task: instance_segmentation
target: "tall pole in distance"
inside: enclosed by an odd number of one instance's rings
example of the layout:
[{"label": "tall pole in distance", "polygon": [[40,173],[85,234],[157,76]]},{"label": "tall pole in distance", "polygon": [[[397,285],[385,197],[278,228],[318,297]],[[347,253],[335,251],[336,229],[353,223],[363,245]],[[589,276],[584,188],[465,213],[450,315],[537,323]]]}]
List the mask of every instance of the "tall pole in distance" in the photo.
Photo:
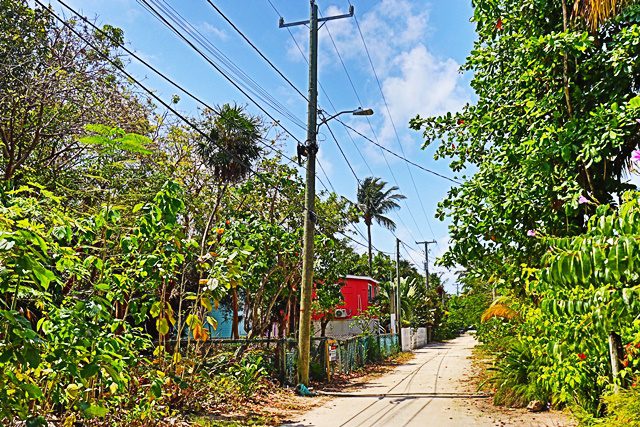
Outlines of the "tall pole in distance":
[{"label": "tall pole in distance", "polygon": [[354,10],[351,6],[349,14],[318,19],[318,7],[314,0],[310,0],[310,20],[285,24],[284,18],[280,18],[279,28],[301,25],[308,25],[310,31],[309,44],[309,75],[307,139],[304,147],[299,147],[299,151],[307,157],[306,174],[304,225],[302,280],[300,306],[300,316],[298,340],[298,382],[305,385],[309,385],[309,369],[311,334],[311,310],[313,283],[314,245],[314,236],[316,220],[315,207],[315,201],[316,155],[318,150],[317,139],[317,125],[318,109],[317,104],[318,84],[317,73],[318,51],[318,27],[320,22],[353,16]]},{"label": "tall pole in distance", "polygon": [[400,246],[401,242],[400,239],[396,238],[396,271],[397,281],[396,285],[397,303],[396,308],[398,323],[398,340],[401,351],[402,349],[402,334],[401,311],[401,300],[400,277]]},{"label": "tall pole in distance", "polygon": [[416,242],[416,244],[424,244],[425,248],[425,266],[426,286],[427,291],[429,288],[429,250],[428,245],[432,244],[436,244],[436,241],[424,241],[422,242]]}]

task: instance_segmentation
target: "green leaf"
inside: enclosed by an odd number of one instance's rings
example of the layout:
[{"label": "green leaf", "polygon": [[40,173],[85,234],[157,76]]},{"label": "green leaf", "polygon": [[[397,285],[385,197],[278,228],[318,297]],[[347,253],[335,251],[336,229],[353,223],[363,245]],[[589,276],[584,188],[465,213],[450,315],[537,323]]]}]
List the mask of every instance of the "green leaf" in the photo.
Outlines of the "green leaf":
[{"label": "green leaf", "polygon": [[35,399],[39,399],[43,397],[43,394],[41,390],[37,385],[29,383],[20,383],[20,388],[27,392],[31,397]]},{"label": "green leaf", "polygon": [[158,317],[161,311],[161,303],[158,301],[157,301],[152,304],[152,305],[149,312],[152,317]]},{"label": "green leaf", "polygon": [[34,261],[30,266],[33,273],[40,285],[44,290],[47,290],[51,282],[55,280],[55,274],[38,263]]},{"label": "green leaf", "polygon": [[84,414],[89,417],[105,417],[108,413],[108,408],[101,406],[95,405],[91,405],[84,410]]},{"label": "green leaf", "polygon": [[168,334],[169,330],[169,326],[168,322],[166,318],[158,318],[156,322],[156,326],[158,331],[160,335],[164,335]]},{"label": "green leaf", "polygon": [[99,372],[100,368],[97,364],[93,363],[86,365],[81,369],[80,374],[82,378],[86,379],[91,377],[95,375]]},{"label": "green leaf", "polygon": [[635,109],[640,108],[640,95],[633,98],[629,101],[629,107]]},{"label": "green leaf", "polygon": [[39,366],[41,362],[41,357],[39,353],[35,348],[31,346],[27,346],[24,351],[23,355],[24,355],[25,360],[31,368],[35,368]]}]

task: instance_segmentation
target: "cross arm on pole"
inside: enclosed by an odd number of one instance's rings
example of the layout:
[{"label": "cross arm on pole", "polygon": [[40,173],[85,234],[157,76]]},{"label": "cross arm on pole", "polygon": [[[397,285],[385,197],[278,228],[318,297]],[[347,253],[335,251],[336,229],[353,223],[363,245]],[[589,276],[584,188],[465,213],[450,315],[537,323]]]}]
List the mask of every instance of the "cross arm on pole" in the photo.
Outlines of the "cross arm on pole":
[{"label": "cross arm on pole", "polygon": [[[345,14],[327,17],[320,18],[316,21],[320,22],[318,23],[345,18],[349,18],[354,16],[354,12],[355,10],[353,4],[349,8],[349,13]],[[286,23],[282,16],[279,21],[279,27],[282,28],[297,26],[302,25],[309,25],[311,20],[298,21]]]}]

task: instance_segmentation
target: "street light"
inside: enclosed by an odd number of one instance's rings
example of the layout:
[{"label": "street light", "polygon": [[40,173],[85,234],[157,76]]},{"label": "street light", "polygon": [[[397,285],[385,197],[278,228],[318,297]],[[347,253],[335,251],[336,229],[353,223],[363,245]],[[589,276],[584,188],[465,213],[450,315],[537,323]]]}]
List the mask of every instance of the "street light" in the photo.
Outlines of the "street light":
[{"label": "street light", "polygon": [[[327,118],[325,118],[319,123],[317,127],[319,131],[320,126],[341,115],[346,114],[351,114],[355,116],[370,116],[374,114],[374,112],[372,108],[363,109],[360,107],[354,110],[347,110],[339,112]],[[318,111],[322,116],[324,115],[322,110]]]},{"label": "street light", "polygon": [[[370,116],[374,114],[374,110],[370,108],[364,109],[360,107],[354,110],[344,110],[326,118],[322,110],[318,110],[318,114],[323,118],[317,126],[316,129],[316,136],[319,132],[319,130],[322,125],[327,123],[337,117],[344,114],[351,114],[355,116]],[[302,167],[302,157],[306,157],[308,153],[308,148],[305,144],[299,143],[297,147],[297,152],[298,164]]]}]

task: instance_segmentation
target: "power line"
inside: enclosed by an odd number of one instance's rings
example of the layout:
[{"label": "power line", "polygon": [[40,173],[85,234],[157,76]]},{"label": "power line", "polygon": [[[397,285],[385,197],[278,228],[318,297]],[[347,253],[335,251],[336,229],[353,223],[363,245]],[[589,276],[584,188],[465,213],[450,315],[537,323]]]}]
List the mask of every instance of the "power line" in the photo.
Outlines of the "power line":
[{"label": "power line", "polygon": [[[201,33],[170,5],[163,0],[137,0],[140,4],[165,26],[173,32],[198,54],[253,103],[257,105],[255,99],[246,92],[249,92],[276,111],[289,119],[296,126],[304,130],[307,126],[286,107],[276,99],[266,90],[240,68]],[[203,50],[207,52],[217,60],[220,64],[213,61]],[[259,106],[264,113],[272,117],[263,107]],[[189,35],[193,41],[189,40],[185,34]],[[230,74],[235,75],[235,80],[231,78]],[[194,43],[199,44],[202,49],[198,48]]]},{"label": "power line", "polygon": [[408,256],[416,266],[420,266],[419,265],[415,260],[411,254],[409,250],[409,249],[413,249],[412,248],[402,241],[400,241],[404,248]]},{"label": "power line", "polygon": [[[354,146],[372,175],[375,175],[365,158],[362,154],[348,128],[345,127],[346,132]],[[308,63],[308,61],[302,49],[296,39],[291,30],[287,26],[287,31],[304,60]],[[385,154],[381,149],[381,153],[383,157],[395,184],[399,188],[399,184],[387,159]],[[348,76],[351,83],[351,86],[359,103],[362,104],[362,101],[354,85],[347,69],[343,61],[343,67]],[[332,107],[334,111],[338,112],[321,82],[318,83],[323,93]],[[402,200],[417,229],[420,230],[420,229],[406,200]],[[271,0],[267,0],[268,2],[279,17],[283,17]],[[405,224],[401,216],[398,213],[398,219],[403,226],[410,232],[410,228]],[[377,137],[371,122],[367,116],[367,121],[374,136],[377,140]],[[334,42],[334,46],[339,57],[341,57],[336,45]],[[332,36],[327,25],[327,30],[330,36]],[[343,126],[345,126],[342,121],[338,120]]]},{"label": "power line", "polygon": [[222,11],[210,0],[206,0],[230,26],[255,50],[270,66],[277,73],[302,97],[308,102],[308,98],[293,84],[289,78],[284,75],[278,67],[274,65],[272,61],[267,57],[262,52]]},{"label": "power line", "polygon": [[[157,95],[157,94],[124,69],[124,67],[104,53],[80,34],[76,29],[50,9],[45,6],[40,0],[35,0],[35,2],[67,28],[90,47],[95,50],[97,54],[107,61],[126,77],[138,86],[145,92],[204,138],[209,139],[209,136],[190,120]],[[262,174],[254,169],[248,164],[234,154],[223,146],[218,145],[219,149],[239,163],[246,167],[249,172],[264,182],[268,184]],[[105,35],[105,33],[94,25],[88,20],[61,0],[57,1],[84,21]],[[361,246],[367,247],[367,245],[354,239],[345,233],[337,230],[336,233]],[[155,72],[176,87],[181,88],[179,85],[161,73],[155,67],[149,67]],[[274,189],[283,197],[288,198],[277,185]],[[318,220],[327,223],[323,218],[317,216]],[[185,93],[190,94],[195,100],[197,98],[184,89]],[[118,44],[121,48],[124,46]],[[302,208],[305,211],[304,205]],[[329,235],[323,232],[328,237]]]},{"label": "power line", "polygon": [[[354,19],[361,39],[365,48],[365,51],[372,69],[376,81],[379,89],[390,121],[399,146],[404,157],[407,158],[391,113],[379,78],[374,65],[367,45],[357,18],[354,14]],[[435,239],[435,235],[433,232],[429,218],[424,207],[424,205],[411,170],[407,163],[407,168],[415,191],[424,214],[426,220],[434,239]],[[350,0],[348,0],[350,5],[351,5]]]},{"label": "power line", "polygon": [[[331,32],[328,25],[326,25],[326,29],[334,48],[353,91],[360,104],[362,104],[362,101],[344,61]],[[418,232],[421,233],[421,229],[416,220],[406,200],[402,200]],[[384,152],[382,152],[383,157],[388,168],[395,183],[398,188],[400,187],[399,183],[394,174]],[[377,139],[377,135],[369,118],[367,120],[370,129],[375,138]],[[398,218],[404,227],[410,232],[410,229],[406,225],[398,213]],[[348,129],[342,121],[338,121],[347,129]],[[352,139],[353,143],[357,146],[353,140],[348,130],[347,132]]]},{"label": "power line", "polygon": [[360,184],[361,186],[361,181],[357,175],[347,156],[346,155],[337,139],[333,131],[329,125],[329,123],[325,123],[325,124],[338,148],[348,166],[356,180],[359,186]]},{"label": "power line", "polygon": [[[204,107],[212,111],[216,110],[196,95],[191,92],[181,85],[170,79],[150,63],[122,44],[116,43],[120,49],[124,50],[129,55],[151,70],[157,75],[170,84],[185,94]],[[65,3],[60,0],[56,0],[62,5],[76,15],[95,30],[105,37],[109,37],[112,41],[116,42],[105,32]],[[257,140],[266,147],[274,151],[291,163],[298,164],[295,160],[287,156],[281,151],[265,142],[264,139]],[[326,184],[322,181],[320,177],[316,177],[323,187],[328,191],[329,189]],[[283,129],[291,135],[291,133],[276,121],[275,124]],[[333,187],[330,182],[331,187]]]},{"label": "power line", "polygon": [[[334,134],[332,130],[328,128],[343,157],[347,163],[356,180],[360,183],[360,180],[354,170],[346,155]],[[372,175],[374,174],[371,168],[359,149],[352,135],[342,121],[338,120],[345,128],[345,130],[355,148],[358,152]],[[306,56],[289,27],[286,27],[287,31],[304,60],[308,63]],[[321,82],[318,83],[321,89],[334,111],[338,112]],[[278,16],[282,19],[282,15],[271,0],[267,0],[270,5]],[[361,100],[349,75],[349,77],[353,89],[359,103],[362,104]],[[405,205],[413,219],[416,226],[419,230],[419,227],[408,206],[404,200]],[[398,187],[398,184],[387,160],[387,165]],[[404,227],[410,232],[399,214],[398,218]],[[368,240],[358,228],[354,227],[359,234],[366,240]],[[389,254],[376,248],[373,244],[372,246],[375,250],[382,253]],[[367,120],[373,133],[373,128],[368,116]],[[331,186],[333,186],[325,172],[325,175]],[[386,162],[386,156],[384,156],[384,152],[382,152],[383,156]],[[345,66],[345,71],[348,73]]]},{"label": "power line", "polygon": [[[289,86],[293,88],[304,100],[308,102],[308,99],[282,71],[258,48],[215,4],[211,0],[207,0],[211,7],[235,30],[258,54],[261,58],[267,62],[269,66],[287,82]],[[317,159],[320,168],[331,188],[334,193],[337,193],[328,175],[319,159]],[[320,182],[327,191],[330,189],[317,177]]]},{"label": "power line", "polygon": [[375,141],[365,135],[354,128],[345,123],[338,118],[335,119],[346,127],[368,141],[373,144],[377,146],[381,149],[402,160],[426,172],[434,175],[459,185],[463,185],[461,182],[432,170],[426,168],[421,165],[410,160],[392,151]]}]

